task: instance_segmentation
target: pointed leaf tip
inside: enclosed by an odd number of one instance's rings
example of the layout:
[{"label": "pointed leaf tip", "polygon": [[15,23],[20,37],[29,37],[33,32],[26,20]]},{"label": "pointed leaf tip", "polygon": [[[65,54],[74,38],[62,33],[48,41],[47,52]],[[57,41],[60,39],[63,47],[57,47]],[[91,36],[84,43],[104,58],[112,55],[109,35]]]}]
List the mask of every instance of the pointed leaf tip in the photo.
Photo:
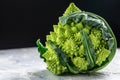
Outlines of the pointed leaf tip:
[{"label": "pointed leaf tip", "polygon": [[40,56],[42,56],[42,54],[44,54],[47,50],[47,48],[43,46],[43,45],[40,41],[40,40],[39,38],[36,42],[36,43],[38,47],[38,51],[40,52]]},{"label": "pointed leaf tip", "polygon": [[81,11],[73,2],[71,3],[70,4],[66,10],[63,15],[65,15],[75,12],[81,12]]}]

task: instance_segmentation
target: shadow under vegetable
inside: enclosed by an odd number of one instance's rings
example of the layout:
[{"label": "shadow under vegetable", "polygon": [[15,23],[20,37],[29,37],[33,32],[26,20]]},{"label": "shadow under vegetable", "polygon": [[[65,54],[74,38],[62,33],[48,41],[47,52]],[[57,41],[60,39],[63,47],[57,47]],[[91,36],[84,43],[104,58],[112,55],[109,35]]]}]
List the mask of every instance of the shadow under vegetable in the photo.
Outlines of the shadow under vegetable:
[{"label": "shadow under vegetable", "polygon": [[107,73],[98,72],[90,73],[83,73],[85,74],[81,73],[83,74],[78,74],[76,75],[68,73],[61,75],[58,76],[53,74],[47,70],[42,70],[37,72],[31,73],[28,74],[30,78],[30,80],[97,80],[104,79],[110,75]]}]

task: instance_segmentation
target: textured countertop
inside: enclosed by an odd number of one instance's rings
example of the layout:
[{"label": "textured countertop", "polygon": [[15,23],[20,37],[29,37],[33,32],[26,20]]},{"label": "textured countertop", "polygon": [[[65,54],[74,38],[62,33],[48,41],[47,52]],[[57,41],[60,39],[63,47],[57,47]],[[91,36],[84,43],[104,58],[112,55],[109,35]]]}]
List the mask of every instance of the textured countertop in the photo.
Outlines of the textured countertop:
[{"label": "textured countertop", "polygon": [[119,80],[120,78],[120,49],[117,49],[116,55],[115,56],[111,63],[106,67],[103,69],[95,73],[90,74],[86,74],[70,75],[58,76],[54,75],[46,69],[46,66],[42,59],[39,58],[39,53],[37,52],[37,48],[35,47],[33,48],[26,48],[16,49],[0,50],[0,80]]}]

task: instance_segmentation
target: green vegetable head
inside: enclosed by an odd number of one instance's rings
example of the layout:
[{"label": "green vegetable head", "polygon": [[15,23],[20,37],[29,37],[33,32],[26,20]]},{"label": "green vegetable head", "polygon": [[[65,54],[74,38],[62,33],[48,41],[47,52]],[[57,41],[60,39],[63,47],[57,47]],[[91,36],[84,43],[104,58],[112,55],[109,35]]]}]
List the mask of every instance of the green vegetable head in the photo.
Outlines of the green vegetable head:
[{"label": "green vegetable head", "polygon": [[116,48],[117,46],[116,39],[110,27],[106,21],[101,17],[95,14],[88,12],[82,11],[73,4],[75,3],[71,3],[63,15],[64,16],[59,17],[59,21],[57,25],[53,25],[53,31],[50,31],[50,34],[46,36],[46,44],[45,48],[40,42],[40,39],[37,40],[38,51],[40,52],[40,56],[43,58],[47,65],[48,70],[52,72],[57,75],[59,75],[68,72],[75,74],[82,73],[93,72],[101,69],[108,65],[113,58],[115,54]]}]

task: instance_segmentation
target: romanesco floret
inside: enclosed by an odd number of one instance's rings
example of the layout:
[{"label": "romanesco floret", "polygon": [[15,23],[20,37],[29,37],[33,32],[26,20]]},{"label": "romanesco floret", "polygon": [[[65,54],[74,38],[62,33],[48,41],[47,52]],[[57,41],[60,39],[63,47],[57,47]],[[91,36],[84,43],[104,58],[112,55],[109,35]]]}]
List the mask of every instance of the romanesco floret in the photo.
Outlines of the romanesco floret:
[{"label": "romanesco floret", "polygon": [[74,58],[72,58],[72,60],[73,64],[81,70],[87,70],[87,66],[88,64],[87,60],[84,59],[86,58],[76,57]]},{"label": "romanesco floret", "polygon": [[96,53],[97,59],[96,60],[96,64],[100,66],[102,63],[103,62],[104,62],[109,55],[110,53],[111,52],[103,47],[99,49],[98,49]]},{"label": "romanesco floret", "polygon": [[73,39],[68,39],[63,43],[65,44],[61,47],[64,52],[70,57],[72,58],[73,56],[77,56],[78,52],[77,48],[78,50],[78,45],[76,43]]},{"label": "romanesco floret", "polygon": [[77,7],[73,4],[75,3],[71,3],[64,13],[63,15],[69,14],[77,11],[81,12],[81,10]]}]

